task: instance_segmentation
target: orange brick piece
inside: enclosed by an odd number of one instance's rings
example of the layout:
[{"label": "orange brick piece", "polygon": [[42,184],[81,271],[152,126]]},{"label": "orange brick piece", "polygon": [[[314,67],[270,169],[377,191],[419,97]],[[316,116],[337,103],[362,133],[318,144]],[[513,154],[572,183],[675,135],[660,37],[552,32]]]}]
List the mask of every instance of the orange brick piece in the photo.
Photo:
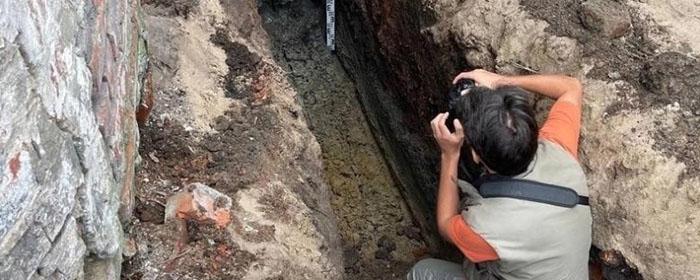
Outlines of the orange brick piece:
[{"label": "orange brick piece", "polygon": [[196,221],[202,223],[211,223],[216,225],[221,228],[226,227],[231,221],[230,209],[232,204],[231,198],[201,183],[194,183],[187,186],[183,191],[179,192],[168,198],[165,211],[165,222],[174,218],[189,221]]}]

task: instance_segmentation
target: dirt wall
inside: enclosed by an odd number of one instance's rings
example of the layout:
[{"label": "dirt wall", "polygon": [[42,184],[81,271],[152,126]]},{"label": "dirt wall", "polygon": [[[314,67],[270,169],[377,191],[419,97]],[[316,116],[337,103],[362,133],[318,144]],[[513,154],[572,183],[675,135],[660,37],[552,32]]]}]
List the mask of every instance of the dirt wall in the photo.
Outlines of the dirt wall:
[{"label": "dirt wall", "polygon": [[118,279],[120,269],[122,233],[119,217],[128,218],[132,204],[134,168],[137,160],[138,133],[135,115],[142,96],[142,82],[145,76],[145,45],[142,41],[138,1],[7,1],[0,4],[0,85],[3,91],[0,95],[0,161],[2,168],[0,179],[0,279]]},{"label": "dirt wall", "polygon": [[[434,202],[437,152],[429,135],[428,122],[437,111],[445,107],[445,94],[452,77],[462,70],[479,67],[508,74],[546,73],[565,73],[583,80],[585,93],[584,121],[581,137],[581,162],[588,176],[594,219],[594,244],[602,248],[620,250],[646,279],[695,278],[700,268],[694,261],[698,257],[700,224],[696,220],[699,214],[697,144],[699,125],[698,97],[697,40],[692,36],[679,36],[699,27],[692,19],[693,6],[685,10],[675,8],[686,4],[663,4],[656,0],[648,3],[605,1],[437,1],[389,1],[357,0],[339,4],[340,58],[361,86],[360,93],[375,129],[379,133],[388,156],[397,170],[409,176],[413,190],[419,190],[429,220]],[[537,105],[541,119],[551,101],[539,99]],[[391,94],[377,95],[377,88],[387,89]],[[675,20],[668,13],[677,15]]]},{"label": "dirt wall", "polygon": [[[142,129],[143,168],[138,172],[135,217],[125,228],[132,249],[124,264],[123,279],[159,279],[168,278],[199,279],[342,279],[342,255],[335,216],[331,207],[331,195],[328,185],[324,180],[320,146],[309,129],[305,113],[300,105],[301,93],[288,78],[289,72],[273,56],[273,40],[263,27],[264,18],[259,11],[259,2],[248,0],[152,1],[144,1],[145,21],[148,27],[147,39],[152,50],[153,81],[157,99],[151,119]],[[190,221],[183,228],[164,218],[168,198],[185,190],[192,183],[206,184],[231,200],[230,223],[218,226],[204,222]]]}]

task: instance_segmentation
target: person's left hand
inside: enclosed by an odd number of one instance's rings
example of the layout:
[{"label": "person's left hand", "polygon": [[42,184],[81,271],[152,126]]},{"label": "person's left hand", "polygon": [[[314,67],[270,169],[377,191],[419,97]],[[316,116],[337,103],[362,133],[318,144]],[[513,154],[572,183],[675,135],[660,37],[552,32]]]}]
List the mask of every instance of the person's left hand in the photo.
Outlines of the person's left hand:
[{"label": "person's left hand", "polygon": [[440,113],[431,122],[431,126],[434,138],[435,138],[444,156],[455,157],[459,157],[460,150],[464,139],[463,127],[458,119],[454,119],[455,133],[450,132],[446,125],[446,121],[450,113]]}]

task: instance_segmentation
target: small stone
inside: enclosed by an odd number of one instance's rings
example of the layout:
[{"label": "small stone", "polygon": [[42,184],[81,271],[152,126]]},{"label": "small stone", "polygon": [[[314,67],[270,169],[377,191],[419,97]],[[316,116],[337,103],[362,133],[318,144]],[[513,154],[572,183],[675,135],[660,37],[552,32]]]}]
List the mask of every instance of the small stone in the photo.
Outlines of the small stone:
[{"label": "small stone", "polygon": [[351,240],[355,242],[360,242],[361,237],[360,237],[359,233],[354,232],[354,233],[351,234]]},{"label": "small stone", "polygon": [[396,249],[396,245],[393,240],[386,236],[382,236],[378,241],[377,245],[381,248],[386,248],[392,251]]},{"label": "small stone", "polygon": [[148,243],[145,241],[139,241],[136,246],[137,250],[137,253],[143,256],[144,256],[149,253]]},{"label": "small stone", "polygon": [[410,239],[418,241],[422,240],[421,230],[417,227],[413,226],[406,226],[398,230],[397,234],[403,236],[405,236]]},{"label": "small stone", "polygon": [[612,72],[608,74],[608,77],[613,80],[617,80],[621,78],[621,76],[619,72]]},{"label": "small stone", "polygon": [[389,261],[393,259],[392,255],[391,254],[395,249],[396,251],[396,246],[395,242],[388,237],[386,236],[382,236],[377,242],[378,249],[375,253],[375,258],[377,259]]},{"label": "small stone", "polygon": [[611,39],[620,37],[626,34],[631,29],[631,18],[629,12],[624,4],[610,0],[590,0],[581,4],[580,16],[585,26],[591,30],[602,34]]},{"label": "small stone", "polygon": [[50,268],[44,267],[40,267],[37,269],[37,273],[42,276],[47,277],[51,276],[51,274],[56,270],[51,270]]},{"label": "small stone", "polygon": [[155,152],[150,152],[148,155],[151,160],[156,163],[159,163],[160,162],[158,158],[155,156]]},{"label": "small stone", "polygon": [[130,258],[134,256],[138,253],[138,247],[136,243],[133,239],[129,238],[124,241],[122,254],[126,259]]}]

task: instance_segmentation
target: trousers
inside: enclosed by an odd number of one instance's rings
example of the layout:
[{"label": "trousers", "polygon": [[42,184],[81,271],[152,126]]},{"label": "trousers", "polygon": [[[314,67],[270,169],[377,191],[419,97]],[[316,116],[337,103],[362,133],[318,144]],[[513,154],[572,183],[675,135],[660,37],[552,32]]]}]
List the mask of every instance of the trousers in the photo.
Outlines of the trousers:
[{"label": "trousers", "polygon": [[408,273],[406,279],[409,280],[466,280],[462,265],[455,263],[438,259],[428,258],[429,259],[424,259],[416,263]]}]

